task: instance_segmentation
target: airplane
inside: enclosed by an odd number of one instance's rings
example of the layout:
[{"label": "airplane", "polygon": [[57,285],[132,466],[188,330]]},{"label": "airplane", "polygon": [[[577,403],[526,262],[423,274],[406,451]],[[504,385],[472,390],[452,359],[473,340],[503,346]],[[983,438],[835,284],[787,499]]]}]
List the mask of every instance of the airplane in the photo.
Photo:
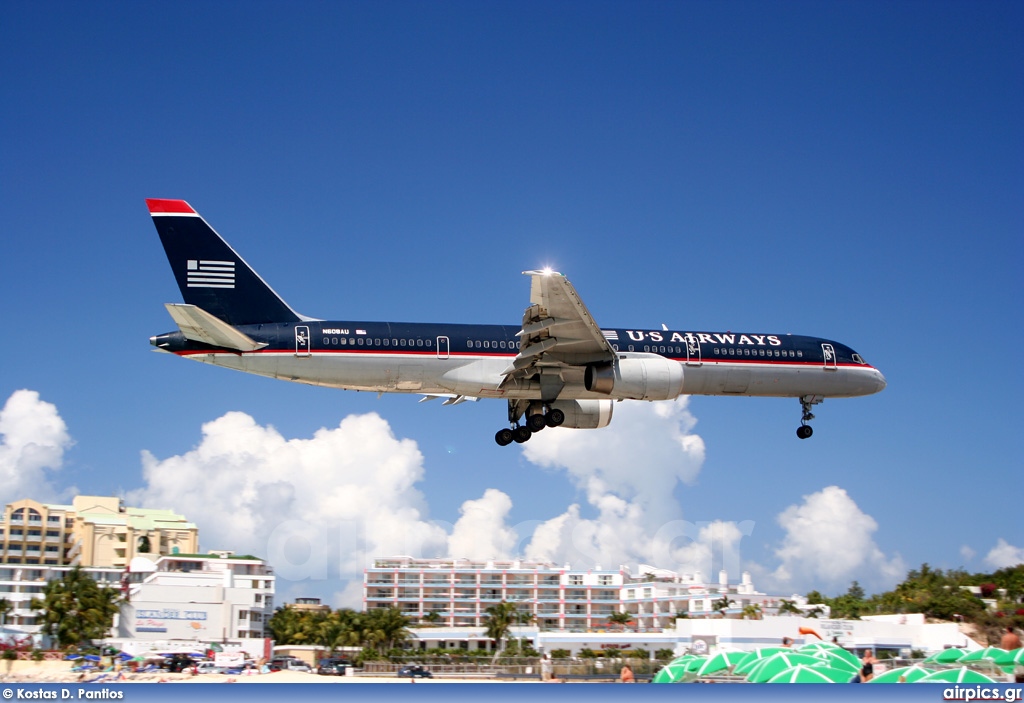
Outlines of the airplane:
[{"label": "airplane", "polygon": [[530,299],[519,325],[437,324],[318,319],[296,313],[185,200],[147,199],[147,205],[185,302],[165,304],[179,330],[149,338],[157,350],[217,366],[288,381],[349,390],[423,395],[422,401],[443,398],[445,406],[483,398],[506,399],[509,424],[496,432],[498,446],[527,442],[535,432],[556,427],[595,429],[609,425],[615,403],[624,400],[661,401],[688,395],[790,397],[799,399],[802,411],[797,437],[811,437],[812,407],[827,399],[877,394],[887,386],[883,374],[850,347],[830,339],[782,334],[658,330],[600,327],[567,277],[550,270],[530,270]]}]

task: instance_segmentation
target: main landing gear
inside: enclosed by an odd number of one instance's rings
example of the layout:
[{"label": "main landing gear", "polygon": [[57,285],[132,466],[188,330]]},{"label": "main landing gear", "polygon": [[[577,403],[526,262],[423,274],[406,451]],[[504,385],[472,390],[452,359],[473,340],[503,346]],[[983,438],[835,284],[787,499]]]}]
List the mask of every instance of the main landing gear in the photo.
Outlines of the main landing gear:
[{"label": "main landing gear", "polygon": [[[499,446],[506,446],[514,442],[521,444],[529,440],[533,433],[541,431],[546,427],[556,427],[562,425],[566,419],[563,411],[557,408],[552,408],[547,404],[536,401],[513,401],[509,400],[509,416],[510,428],[503,428],[496,433],[495,440]],[[520,425],[519,421],[525,416],[525,424]]]},{"label": "main landing gear", "polygon": [[797,429],[796,434],[801,439],[806,439],[812,436],[814,430],[807,423],[814,419],[814,415],[811,411],[812,406],[821,403],[825,398],[821,396],[808,395],[800,398],[802,412],[801,425]]}]

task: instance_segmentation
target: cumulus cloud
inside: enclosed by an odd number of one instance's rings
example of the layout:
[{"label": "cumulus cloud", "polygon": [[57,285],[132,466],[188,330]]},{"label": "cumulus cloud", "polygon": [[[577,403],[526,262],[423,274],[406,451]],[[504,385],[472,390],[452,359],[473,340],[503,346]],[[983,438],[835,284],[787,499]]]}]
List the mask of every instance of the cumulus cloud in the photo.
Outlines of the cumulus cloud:
[{"label": "cumulus cloud", "polygon": [[[375,413],[345,417],[336,428],[319,430],[309,439],[286,439],[272,427],[262,426],[246,413],[231,412],[202,426],[202,440],[191,452],[161,460],[143,451],[144,487],[125,496],[130,504],[179,510],[198,524],[203,548],[224,548],[261,555],[274,563],[278,576],[290,581],[360,578],[368,558],[399,554],[436,557],[447,552],[447,531],[425,519],[426,505],[415,485],[423,476],[422,456],[413,440],[396,438],[387,422]],[[482,500],[500,503],[495,495]]]},{"label": "cumulus cloud", "polygon": [[975,550],[968,545],[962,545],[960,549],[960,554],[965,561],[968,562],[972,561],[976,554]]},{"label": "cumulus cloud", "polygon": [[694,523],[684,520],[674,493],[679,484],[693,484],[704,462],[705,450],[702,438],[692,432],[697,421],[688,410],[688,398],[655,403],[617,403],[613,424],[599,432],[566,430],[539,433],[524,448],[524,457],[541,467],[564,471],[581,492],[596,517],[584,518],[580,503],[571,504],[565,512],[538,525],[525,551],[528,558],[571,564],[575,568],[601,567],[612,568],[644,562],[689,573],[699,571],[708,576],[713,568],[723,566],[735,576],[739,570],[738,544],[742,536],[750,534],[752,523],[737,524],[728,522]]},{"label": "cumulus cloud", "polygon": [[815,582],[836,586],[853,579],[869,582],[892,584],[905,574],[905,566],[899,557],[887,558],[875,543],[872,536],[878,527],[876,521],[861,510],[844,489],[832,485],[816,493],[804,496],[802,504],[790,506],[777,517],[786,534],[782,546],[775,552],[781,563],[772,576],[781,584],[809,579]]},{"label": "cumulus cloud", "polygon": [[62,466],[65,453],[73,444],[64,422],[53,404],[42,401],[37,391],[19,390],[11,395],[0,412],[0,504],[28,497],[38,500],[52,500],[62,494],[51,482],[52,473]]},{"label": "cumulus cloud", "polygon": [[588,503],[614,514],[630,510],[625,501],[643,511],[637,518],[648,527],[679,517],[679,507],[672,494],[679,482],[692,483],[696,478],[704,461],[705,449],[702,437],[691,432],[697,421],[688,410],[688,397],[654,403],[628,402],[616,404],[613,423],[599,432],[567,429],[536,434],[524,448],[524,456],[528,461],[543,467],[565,470],[573,482],[585,493]]},{"label": "cumulus cloud", "polygon": [[515,556],[514,552],[519,539],[517,533],[505,523],[512,506],[512,501],[508,495],[496,489],[487,489],[483,497],[477,500],[468,500],[463,503],[460,509],[461,516],[454,526],[448,541],[448,549],[450,556],[478,560],[503,559]]},{"label": "cumulus cloud", "polygon": [[991,549],[984,559],[985,563],[996,569],[1009,568],[1024,563],[1024,548],[1013,546],[1000,537],[997,542],[996,546]]}]

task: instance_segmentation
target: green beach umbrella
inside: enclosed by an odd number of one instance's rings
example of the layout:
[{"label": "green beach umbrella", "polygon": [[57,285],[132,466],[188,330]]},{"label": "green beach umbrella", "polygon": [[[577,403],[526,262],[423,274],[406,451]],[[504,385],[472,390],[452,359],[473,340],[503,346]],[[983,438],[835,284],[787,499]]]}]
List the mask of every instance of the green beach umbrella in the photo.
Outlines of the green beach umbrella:
[{"label": "green beach umbrella", "polygon": [[916,683],[944,682],[945,683],[995,683],[995,680],[990,677],[962,666],[960,669],[949,669],[936,671],[917,680]]},{"label": "green beach umbrella", "polygon": [[857,656],[840,646],[830,642],[816,642],[801,647],[797,651],[814,655],[827,655],[834,658],[838,658],[847,662],[858,670],[860,669],[861,663]]},{"label": "green beach umbrella", "polygon": [[777,647],[770,647],[768,648],[760,648],[748,653],[744,658],[737,663],[733,670],[733,674],[746,674],[758,663],[762,660],[776,653],[782,652],[793,651],[787,648]]},{"label": "green beach umbrella", "polygon": [[824,665],[827,666],[856,673],[860,671],[862,664],[854,658],[851,659],[826,650],[819,650],[811,656],[821,660]]},{"label": "green beach umbrella", "polygon": [[1024,648],[1019,648],[1017,649],[1008,651],[1004,650],[1004,654],[999,655],[994,659],[995,663],[1001,666],[1005,666],[1024,665]]},{"label": "green beach umbrella", "polygon": [[707,656],[695,656],[686,663],[687,671],[692,673],[696,673],[707,659]]},{"label": "green beach umbrella", "polygon": [[943,649],[923,659],[923,663],[954,663],[967,654],[967,650],[960,648]]},{"label": "green beach umbrella", "polygon": [[683,658],[679,658],[671,662],[658,671],[652,680],[652,683],[677,683],[686,675],[688,661]]},{"label": "green beach umbrella", "polygon": [[926,667],[916,666],[898,667],[882,673],[872,678],[868,683],[900,683],[901,676],[905,683],[912,683],[935,671]]},{"label": "green beach umbrella", "polygon": [[780,673],[797,665],[812,666],[818,666],[822,665],[822,660],[807,654],[803,654],[795,652],[777,653],[761,660],[755,667],[750,670],[747,676],[747,681],[753,683],[761,683],[766,682]]},{"label": "green beach umbrella", "polygon": [[703,676],[732,668],[741,660],[747,656],[747,652],[737,651],[720,651],[709,657],[703,664],[697,672],[697,676]]},{"label": "green beach umbrella", "polygon": [[998,647],[985,647],[985,648],[968,653],[956,662],[959,663],[966,663],[982,661],[988,661],[995,662],[1000,657],[1010,653],[1006,650]]},{"label": "green beach umbrella", "polygon": [[793,667],[786,669],[767,681],[767,683],[834,683],[838,682],[828,676],[825,672],[825,667],[798,665]]}]

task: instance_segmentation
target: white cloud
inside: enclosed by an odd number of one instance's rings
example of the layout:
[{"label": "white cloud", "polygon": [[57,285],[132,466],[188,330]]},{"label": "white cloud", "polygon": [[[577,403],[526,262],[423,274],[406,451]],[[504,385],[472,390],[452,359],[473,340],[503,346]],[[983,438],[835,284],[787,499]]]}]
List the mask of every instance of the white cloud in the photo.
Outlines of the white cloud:
[{"label": "white cloud", "polygon": [[52,500],[63,494],[73,493],[74,489],[59,492],[50,481],[50,474],[62,467],[64,454],[73,444],[63,420],[54,405],[41,400],[37,391],[18,390],[11,395],[0,412],[0,505],[23,498],[31,498],[42,501]]},{"label": "white cloud", "polygon": [[976,551],[967,545],[962,545],[960,549],[960,554],[963,559],[967,562],[971,562],[976,555]]},{"label": "white cloud", "polygon": [[790,506],[777,517],[786,534],[781,547],[775,552],[781,563],[774,573],[774,579],[782,585],[795,581],[809,580],[836,586],[850,580],[890,585],[905,575],[905,568],[900,557],[887,558],[874,542],[872,536],[878,526],[874,519],[863,512],[844,490],[836,486],[830,486],[816,493],[805,496],[802,504]]},{"label": "white cloud", "polygon": [[562,429],[537,433],[524,448],[524,456],[531,462],[543,467],[565,469],[573,482],[586,494],[588,503],[614,512],[621,509],[608,503],[608,499],[629,501],[642,509],[642,515],[635,516],[648,527],[679,517],[679,507],[672,494],[679,482],[691,483],[696,479],[704,460],[705,450],[702,438],[691,432],[697,421],[688,410],[688,397],[676,400],[652,403],[626,402],[616,404],[612,424],[600,431]]},{"label": "white cloud", "polygon": [[448,541],[448,554],[453,557],[481,560],[508,558],[514,556],[513,551],[518,543],[518,534],[506,525],[505,521],[512,507],[512,502],[508,495],[496,489],[487,489],[483,497],[477,500],[468,500],[463,503],[460,509],[461,516],[454,526]]},{"label": "white cloud", "polygon": [[991,549],[984,559],[984,562],[996,569],[1009,568],[1024,563],[1024,548],[1013,546],[1000,537],[997,542],[996,546]]},{"label": "white cloud", "polygon": [[413,440],[395,438],[387,422],[374,413],[347,417],[336,428],[318,430],[311,439],[286,439],[273,428],[261,426],[245,413],[231,412],[203,426],[201,443],[188,453],[160,460],[143,451],[144,487],[127,495],[128,504],[175,509],[198,524],[203,548],[223,548],[252,553],[270,560],[283,580],[360,578],[368,558],[399,554],[436,556],[445,554],[447,536],[443,528],[426,520],[423,496],[414,486],[423,476],[422,456]]},{"label": "white cloud", "polygon": [[616,404],[613,424],[599,432],[583,430],[561,430],[537,434],[524,448],[524,456],[531,462],[547,468],[564,470],[585,496],[586,501],[597,514],[593,519],[582,517],[580,504],[572,504],[565,512],[538,525],[525,551],[527,558],[571,564],[575,568],[601,567],[610,568],[642,562],[689,573],[699,571],[709,577],[713,566],[725,566],[736,579],[739,570],[738,543],[744,534],[750,534],[750,526],[720,521],[698,524],[685,521],[674,495],[677,486],[694,482],[704,461],[704,444],[701,437],[691,432],[697,421],[688,410],[688,398],[655,403],[632,402]]}]

